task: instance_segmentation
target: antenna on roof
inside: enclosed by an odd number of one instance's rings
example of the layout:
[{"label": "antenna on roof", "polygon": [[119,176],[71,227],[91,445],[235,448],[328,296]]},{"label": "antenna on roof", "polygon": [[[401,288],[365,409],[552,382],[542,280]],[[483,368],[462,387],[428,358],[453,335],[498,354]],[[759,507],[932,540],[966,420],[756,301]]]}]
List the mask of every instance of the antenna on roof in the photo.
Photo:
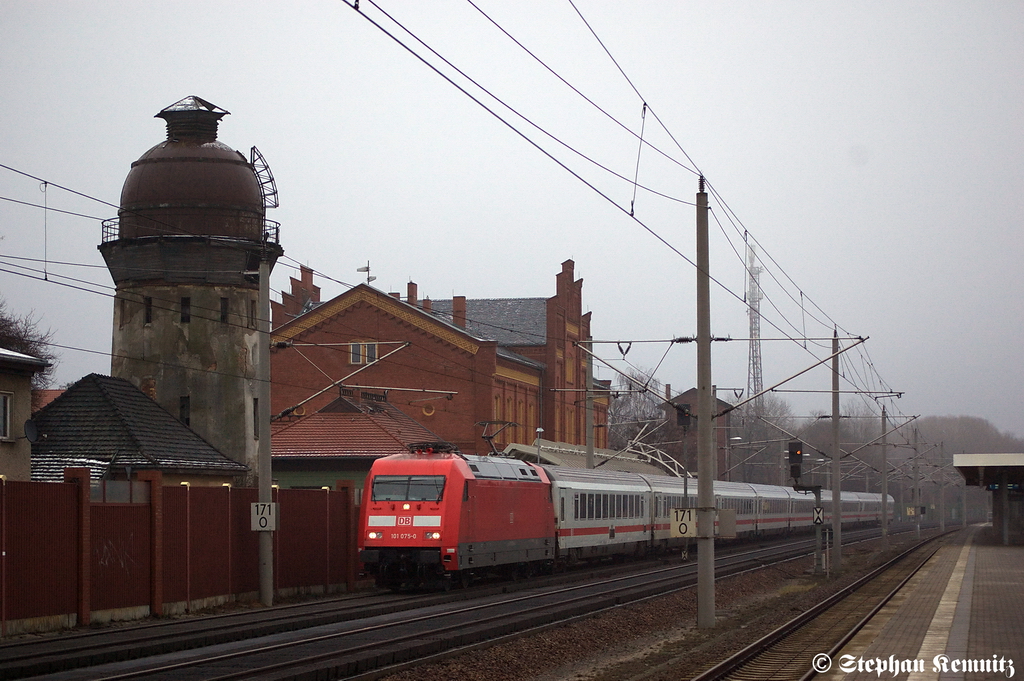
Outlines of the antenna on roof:
[{"label": "antenna on roof", "polygon": [[364,272],[367,274],[366,283],[368,284],[377,279],[376,277],[370,275],[371,268],[370,267],[370,262],[368,261],[366,266],[357,268],[356,272]]}]

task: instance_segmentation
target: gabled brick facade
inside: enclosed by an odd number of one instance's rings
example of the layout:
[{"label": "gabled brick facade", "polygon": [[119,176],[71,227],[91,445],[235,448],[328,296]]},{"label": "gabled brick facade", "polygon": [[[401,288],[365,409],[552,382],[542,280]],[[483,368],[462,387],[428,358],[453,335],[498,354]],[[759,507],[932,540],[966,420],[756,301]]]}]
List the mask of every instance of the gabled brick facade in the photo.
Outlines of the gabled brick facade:
[{"label": "gabled brick facade", "polygon": [[[273,305],[272,412],[276,414],[296,406],[375,359],[396,353],[345,380],[343,385],[388,388],[387,401],[467,453],[487,451],[481,421],[510,421],[518,424],[505,429],[493,440],[499,448],[511,442],[533,442],[539,426],[545,439],[585,445],[585,356],[573,343],[588,338],[591,313],[581,314],[582,280],[574,280],[571,259],[556,277],[556,295],[546,299],[473,300],[460,297],[445,301],[419,300],[415,284],[410,284],[406,300],[362,284],[322,304],[308,269],[292,282],[292,291]],[[605,447],[606,400],[598,399],[595,410],[596,446]],[[340,388],[335,387],[302,405],[302,412],[315,411],[338,397]]]}]

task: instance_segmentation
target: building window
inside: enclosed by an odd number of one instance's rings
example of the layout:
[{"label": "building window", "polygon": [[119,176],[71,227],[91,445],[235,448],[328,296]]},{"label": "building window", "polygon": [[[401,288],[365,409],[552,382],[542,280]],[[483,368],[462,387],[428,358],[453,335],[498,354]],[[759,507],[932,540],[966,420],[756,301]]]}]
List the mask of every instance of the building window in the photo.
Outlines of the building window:
[{"label": "building window", "polygon": [[126,323],[126,319],[128,312],[127,300],[123,297],[119,299],[119,305],[118,324],[119,328],[123,329]]},{"label": "building window", "polygon": [[220,297],[220,322],[224,323],[228,321],[229,309],[229,299],[226,297]]},{"label": "building window", "polygon": [[254,397],[252,402],[253,410],[253,437],[258,440],[260,436],[260,425],[259,402],[259,398]]},{"label": "building window", "polygon": [[255,329],[257,325],[257,304],[258,304],[256,300],[251,299],[249,307],[248,323],[248,327]]},{"label": "building window", "polygon": [[179,419],[185,426],[190,426],[190,397],[186,395],[184,396],[180,396],[179,401]]},{"label": "building window", "polygon": [[377,347],[376,343],[350,343],[350,364],[368,364],[377,360]]},{"label": "building window", "polygon": [[0,439],[11,439],[10,428],[10,423],[12,404],[12,399],[13,395],[9,393],[0,393]]},{"label": "building window", "polygon": [[180,302],[180,319],[181,323],[189,323],[191,316],[191,297],[181,297]]},{"label": "building window", "polygon": [[153,301],[152,297],[144,297],[144,323],[148,325],[152,323],[153,319]]}]

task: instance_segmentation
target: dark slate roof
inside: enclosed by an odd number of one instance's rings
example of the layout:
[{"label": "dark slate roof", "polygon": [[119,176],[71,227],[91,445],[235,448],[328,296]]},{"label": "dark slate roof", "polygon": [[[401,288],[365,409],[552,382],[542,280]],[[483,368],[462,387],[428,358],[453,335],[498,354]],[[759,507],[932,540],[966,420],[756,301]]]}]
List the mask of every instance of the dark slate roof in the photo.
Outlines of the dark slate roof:
[{"label": "dark slate roof", "polygon": [[408,452],[407,445],[418,442],[442,440],[443,439],[386,401],[356,401],[341,397],[314,414],[278,421],[273,425],[272,452],[273,459],[290,458],[331,458],[366,457],[375,458]]},{"label": "dark slate roof", "polygon": [[[508,298],[506,299],[467,299],[466,303],[467,331],[481,338],[497,341],[500,346],[541,346],[546,344],[546,324],[547,298]],[[452,322],[452,300],[431,300],[432,313],[450,323]]]},{"label": "dark slate roof", "polygon": [[40,437],[32,446],[32,480],[37,481],[61,481],[64,467],[89,467],[95,478],[102,477],[110,467],[156,470],[203,475],[239,475],[249,471],[247,466],[229,459],[127,380],[94,374],[90,374],[80,380],[33,416]]}]

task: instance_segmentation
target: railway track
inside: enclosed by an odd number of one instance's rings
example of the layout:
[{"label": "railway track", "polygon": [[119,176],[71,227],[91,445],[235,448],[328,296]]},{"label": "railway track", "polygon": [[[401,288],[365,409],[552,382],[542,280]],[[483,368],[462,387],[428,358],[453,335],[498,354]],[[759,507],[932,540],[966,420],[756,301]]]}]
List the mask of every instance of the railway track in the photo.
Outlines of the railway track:
[{"label": "railway track", "polygon": [[935,540],[946,535],[936,535],[914,546],[747,647],[695,677],[693,681],[749,680],[806,681],[816,674],[813,664],[816,657],[822,654],[832,656],[846,644],[925,564],[939,548]]},{"label": "railway track", "polygon": [[328,624],[353,618],[384,614],[446,601],[439,595],[406,597],[370,595],[361,595],[194,618],[177,619],[121,628],[108,628],[35,639],[21,639],[0,645],[0,679],[18,679],[88,666],[136,659]]},{"label": "railway track", "polygon": [[93,629],[36,638],[22,638],[0,643],[0,680],[26,678],[103,664],[120,662],[321,626],[495,594],[518,591],[532,584],[556,584],[607,577],[636,567],[616,566],[579,570],[569,574],[538,578],[530,583],[488,583],[455,592],[402,595],[373,593],[321,599],[309,602],[187,618],[163,619],[130,626]]},{"label": "railway track", "polygon": [[[695,582],[695,567],[690,563],[604,579],[598,583],[543,587],[528,585],[515,595],[496,593],[479,597],[465,604],[425,604],[413,610],[403,610],[255,638],[221,642],[176,652],[60,672],[44,677],[52,680],[93,679],[119,680],[136,679],[223,679],[372,678],[405,665],[422,662],[426,658],[443,656],[505,637],[532,631],[623,604],[689,587]],[[735,574],[808,554],[811,540],[785,543],[783,547],[759,548],[721,557],[717,562],[717,575]],[[434,595],[437,600],[450,595]]]},{"label": "railway track", "polygon": [[[605,608],[685,588],[695,581],[693,564],[679,564],[612,577],[598,570],[516,584],[505,583],[449,593],[406,596],[355,596],[295,605],[38,639],[0,645],[0,680],[43,675],[51,679],[220,678],[295,678],[295,668],[326,668],[342,678],[459,649],[560,622]],[[799,539],[719,555],[717,573],[722,577],[809,553],[812,539]],[[564,579],[579,580],[586,578],[604,580],[599,584],[565,586]],[[473,605],[461,606],[451,602],[472,599]],[[851,541],[872,532],[850,533]]]}]

